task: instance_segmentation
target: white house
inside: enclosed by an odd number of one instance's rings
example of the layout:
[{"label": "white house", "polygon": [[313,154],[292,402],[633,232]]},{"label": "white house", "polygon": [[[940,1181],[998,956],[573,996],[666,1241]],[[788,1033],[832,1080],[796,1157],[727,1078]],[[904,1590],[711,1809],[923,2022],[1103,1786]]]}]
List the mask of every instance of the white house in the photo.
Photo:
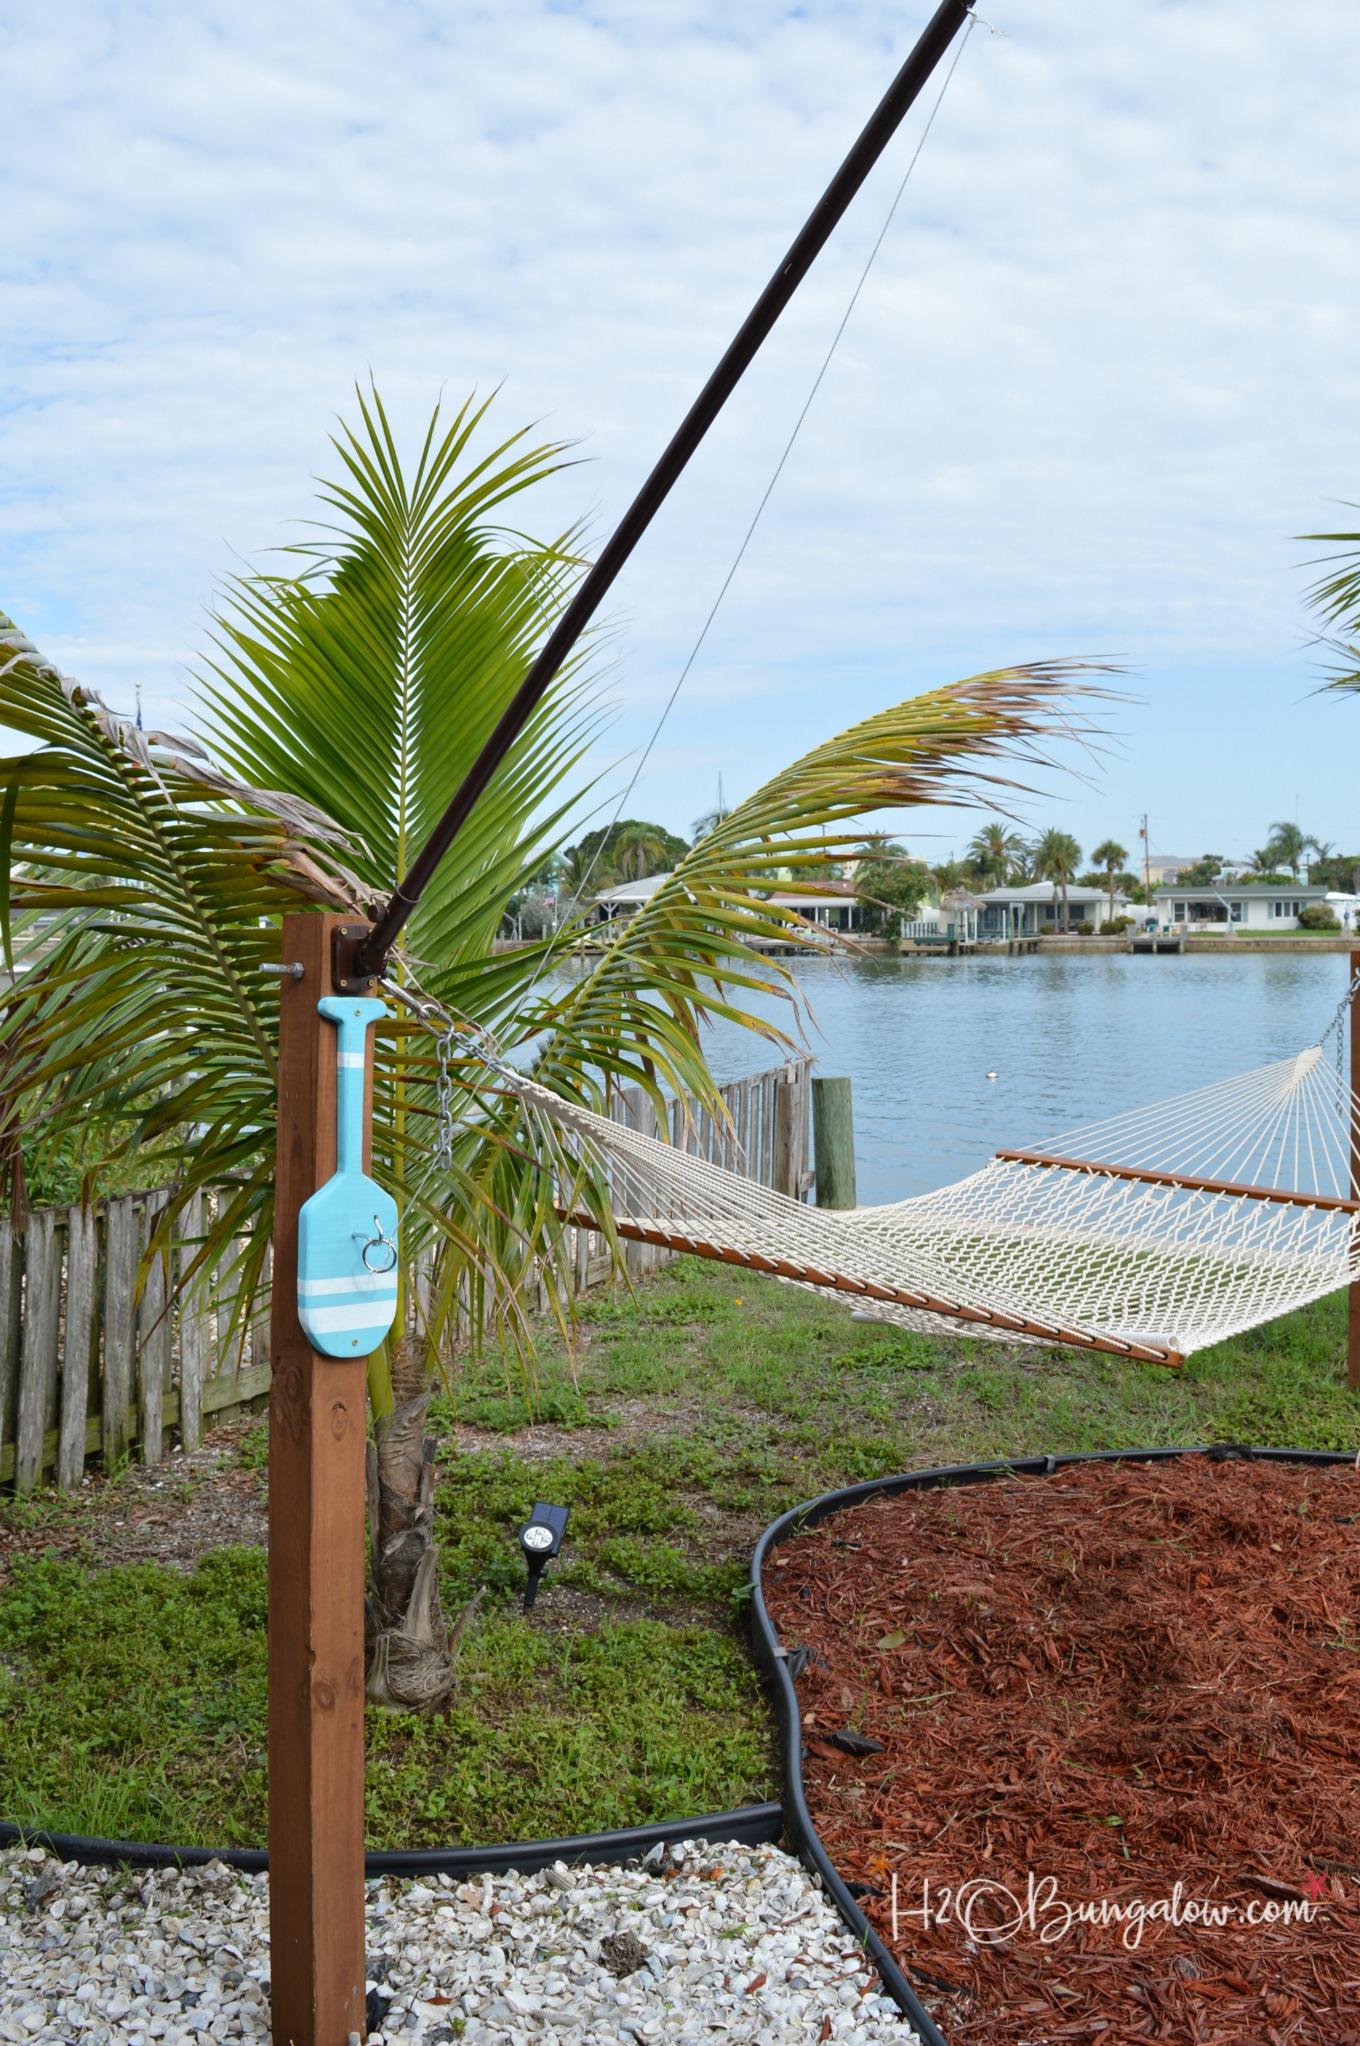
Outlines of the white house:
[{"label": "white house", "polygon": [[[1049,881],[1023,885],[999,887],[978,897],[979,911],[978,937],[983,941],[1052,934],[1061,928],[1062,902],[1061,890]],[[1082,921],[1098,925],[1110,915],[1108,891],[1088,884],[1071,883],[1067,890],[1068,926],[1073,929]],[[1126,900],[1116,892],[1114,907],[1116,917],[1130,913]]]},{"label": "white house", "polygon": [[1345,932],[1360,928],[1360,898],[1306,883],[1267,884],[1226,881],[1214,886],[1191,888],[1169,883],[1155,889],[1153,910],[1146,920],[1165,930],[1191,931],[1219,926],[1229,930],[1285,931],[1298,929],[1300,911],[1314,905],[1328,907]]},{"label": "white house", "polygon": [[612,885],[595,898],[592,908],[592,920],[599,922],[625,920],[638,912],[670,877],[669,872]]},{"label": "white house", "polygon": [[[761,897],[777,907],[791,910],[805,921],[831,933],[854,933],[862,929],[862,910],[851,883],[830,879],[815,886],[788,886],[770,891],[759,889]],[[671,877],[668,872],[610,886],[594,900],[593,920],[599,922],[626,920],[642,908]]]}]

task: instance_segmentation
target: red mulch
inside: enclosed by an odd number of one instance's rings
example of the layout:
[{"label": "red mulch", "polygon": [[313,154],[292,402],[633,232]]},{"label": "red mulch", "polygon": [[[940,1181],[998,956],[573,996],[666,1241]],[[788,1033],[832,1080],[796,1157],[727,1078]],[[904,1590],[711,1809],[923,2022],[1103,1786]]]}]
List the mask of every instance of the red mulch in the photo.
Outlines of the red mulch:
[{"label": "red mulch", "polygon": [[[804,1774],[813,1818],[840,1873],[884,1893],[860,1900],[952,2042],[967,2046],[1171,2040],[1190,2046],[1360,2046],[1360,1524],[1360,1473],[1186,1458],[1154,1466],[1082,1465],[1045,1477],[910,1493],[847,1510],[776,1551],[766,1569],[766,1601],[783,1643],[815,1651],[798,1685],[808,1747]],[[1224,1925],[1147,1920],[1135,1945],[1135,1921],[1065,1924],[1058,1908],[1170,1899],[1179,1880],[1184,1900],[1228,1909]],[[872,1737],[883,1749],[856,1759],[829,1738],[846,1729]],[[1031,1875],[1038,1885],[1033,1921],[1007,1927],[1007,1890],[1025,1907]],[[946,1890],[968,1900],[967,1923],[934,1920]],[[1312,1922],[1279,1922],[1281,1906],[1303,1902]]]}]

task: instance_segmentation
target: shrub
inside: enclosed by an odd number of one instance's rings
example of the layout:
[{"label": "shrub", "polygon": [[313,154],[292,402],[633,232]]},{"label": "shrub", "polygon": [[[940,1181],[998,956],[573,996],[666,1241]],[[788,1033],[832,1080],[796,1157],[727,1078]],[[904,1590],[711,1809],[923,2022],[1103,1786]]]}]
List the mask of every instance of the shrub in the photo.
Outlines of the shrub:
[{"label": "shrub", "polygon": [[1136,920],[1128,916],[1121,916],[1114,919],[1105,919],[1101,921],[1099,928],[1100,934],[1104,936],[1121,936],[1135,924]]},{"label": "shrub", "polygon": [[1091,920],[1082,920],[1075,925],[1076,934],[1084,936],[1094,935],[1095,925]]},{"label": "shrub", "polygon": [[1341,928],[1340,923],[1330,908],[1324,904],[1309,904],[1301,910],[1298,917],[1298,923],[1301,928],[1311,931],[1324,932],[1339,932]]}]

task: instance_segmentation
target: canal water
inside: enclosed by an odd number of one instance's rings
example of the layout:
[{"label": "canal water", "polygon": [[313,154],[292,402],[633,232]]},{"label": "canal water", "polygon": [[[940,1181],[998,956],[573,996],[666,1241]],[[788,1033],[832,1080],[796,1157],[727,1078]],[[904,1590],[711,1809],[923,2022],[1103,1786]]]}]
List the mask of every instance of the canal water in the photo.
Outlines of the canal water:
[{"label": "canal water", "polygon": [[[1019,958],[910,959],[891,956],[790,962],[806,1006],[806,1043],[819,1073],[853,1078],[859,1201],[874,1205],[930,1190],[976,1170],[999,1148],[1041,1144],[1047,1137],[1288,1057],[1319,1039],[1348,983],[1348,956],[1252,953],[1235,956],[1098,954]],[[771,1048],[752,1034],[721,1023],[707,1043],[711,1066],[723,1082],[771,1064]],[[745,1004],[788,1024],[787,1005],[769,997]]]}]

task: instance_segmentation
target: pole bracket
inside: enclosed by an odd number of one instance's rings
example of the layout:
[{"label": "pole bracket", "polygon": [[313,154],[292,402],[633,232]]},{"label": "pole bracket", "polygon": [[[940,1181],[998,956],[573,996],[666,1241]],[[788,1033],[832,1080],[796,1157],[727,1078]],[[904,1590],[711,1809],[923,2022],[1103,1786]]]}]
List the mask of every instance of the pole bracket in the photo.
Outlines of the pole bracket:
[{"label": "pole bracket", "polygon": [[334,925],[331,934],[331,983],[333,993],[344,995],[365,995],[371,993],[376,975],[364,971],[358,960],[359,950],[370,934],[371,926],[365,923]]}]

